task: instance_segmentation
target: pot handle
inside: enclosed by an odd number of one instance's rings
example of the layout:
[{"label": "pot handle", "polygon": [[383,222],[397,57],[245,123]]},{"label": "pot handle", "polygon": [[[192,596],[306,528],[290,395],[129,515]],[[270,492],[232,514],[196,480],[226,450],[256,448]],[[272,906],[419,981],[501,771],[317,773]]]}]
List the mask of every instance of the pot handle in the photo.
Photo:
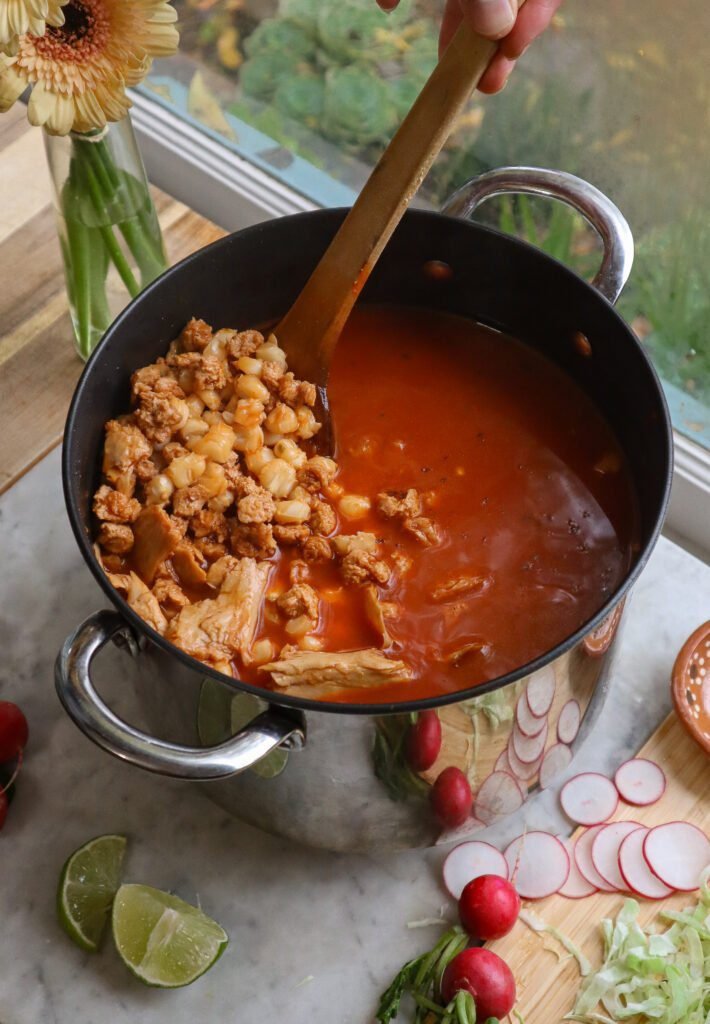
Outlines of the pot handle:
[{"label": "pot handle", "polygon": [[195,748],[166,742],[145,734],[119,718],[103,701],[93,686],[90,670],[93,658],[110,639],[134,653],[138,652],[138,642],[129,626],[118,613],[110,610],[100,610],[89,617],[66,640],[58,656],[55,667],[55,684],[60,701],[77,726],[94,742],[117,757],[152,772],[192,781],[206,781],[224,778],[243,771],[280,746],[299,747],[305,740],[304,731],[297,721],[276,710],[269,709],[250,722],[229,740],[215,747]]},{"label": "pot handle", "polygon": [[567,204],[585,217],[602,239],[604,253],[601,266],[592,284],[612,305],[616,302],[630,274],[634,256],[633,237],[628,223],[616,205],[603,193],[585,180],[566,172],[521,166],[496,169],[482,174],[462,186],[448,199],[442,208],[442,214],[468,218],[485,199],[503,194],[523,193],[557,199]]}]

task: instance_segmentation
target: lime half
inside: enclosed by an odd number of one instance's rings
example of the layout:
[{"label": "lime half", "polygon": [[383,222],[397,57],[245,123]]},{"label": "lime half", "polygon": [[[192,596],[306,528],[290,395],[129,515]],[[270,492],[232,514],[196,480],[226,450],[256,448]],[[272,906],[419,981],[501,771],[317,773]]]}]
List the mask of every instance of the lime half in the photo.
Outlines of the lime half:
[{"label": "lime half", "polygon": [[114,899],[112,921],[114,942],[121,958],[131,971],[146,984],[163,988],[176,988],[190,984],[202,975],[216,962],[228,944],[228,936],[222,928],[200,910],[172,895],[148,886],[136,884],[123,884]]},{"label": "lime half", "polygon": [[98,950],[112,904],[121,881],[121,871],[127,844],[126,837],[118,835],[105,835],[93,839],[80,847],[68,858],[62,870],[58,886],[57,907],[60,922],[71,939],[84,950],[94,952]]}]

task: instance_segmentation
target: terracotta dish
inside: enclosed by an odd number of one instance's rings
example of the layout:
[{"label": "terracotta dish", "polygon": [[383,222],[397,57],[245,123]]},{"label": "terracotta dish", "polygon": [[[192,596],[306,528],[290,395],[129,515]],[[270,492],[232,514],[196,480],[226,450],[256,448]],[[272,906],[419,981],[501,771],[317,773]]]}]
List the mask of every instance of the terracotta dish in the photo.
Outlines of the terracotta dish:
[{"label": "terracotta dish", "polygon": [[672,694],[675,708],[685,728],[701,747],[710,755],[710,620],[699,627],[688,639],[677,656],[672,673]]}]

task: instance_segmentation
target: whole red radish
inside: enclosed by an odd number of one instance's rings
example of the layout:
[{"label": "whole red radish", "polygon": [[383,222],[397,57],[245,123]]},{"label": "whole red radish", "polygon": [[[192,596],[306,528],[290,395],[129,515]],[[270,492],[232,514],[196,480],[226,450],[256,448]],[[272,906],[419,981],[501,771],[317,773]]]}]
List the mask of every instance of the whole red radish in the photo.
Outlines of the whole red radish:
[{"label": "whole red radish", "polygon": [[465,886],[459,901],[459,914],[462,926],[473,939],[489,940],[501,938],[511,931],[518,917],[521,906],[520,897],[511,883],[502,877],[494,875],[483,875],[474,879]]},{"label": "whole red radish", "polygon": [[502,1019],[511,1012],[516,1000],[516,989],[513,975],[507,964],[496,954],[487,949],[474,947],[464,950],[455,957],[444,971],[441,986],[441,992],[444,1004],[448,1004],[460,989],[470,992],[475,1002],[477,1020],[485,1021],[490,1017]]},{"label": "whole red radish", "polygon": [[450,766],[443,770],[437,778],[432,788],[430,796],[433,811],[439,822],[446,828],[454,828],[464,823],[469,815],[472,807],[472,793],[469,782],[463,772],[455,766]]},{"label": "whole red radish", "polygon": [[28,739],[28,726],[25,716],[18,706],[8,701],[0,701],[0,763],[15,759],[24,748]]},{"label": "whole red radish", "polygon": [[419,772],[429,769],[434,763],[441,749],[442,735],[441,725],[436,710],[427,710],[419,713],[417,721],[410,726],[406,739],[406,754],[408,763],[414,771]]}]

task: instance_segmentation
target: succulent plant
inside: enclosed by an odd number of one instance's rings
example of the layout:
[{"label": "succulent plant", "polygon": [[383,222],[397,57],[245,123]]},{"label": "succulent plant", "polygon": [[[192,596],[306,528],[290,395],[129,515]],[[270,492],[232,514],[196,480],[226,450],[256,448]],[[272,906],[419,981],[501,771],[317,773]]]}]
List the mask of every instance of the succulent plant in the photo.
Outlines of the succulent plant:
[{"label": "succulent plant", "polygon": [[383,140],[390,134],[397,121],[396,109],[390,97],[388,85],[365,67],[351,66],[342,68],[333,68],[326,72],[323,117],[320,128],[323,135],[332,140],[351,146],[360,146]]},{"label": "succulent plant", "polygon": [[272,99],[282,78],[295,73],[299,63],[298,59],[275,53],[266,52],[256,54],[243,63],[240,69],[240,81],[243,92],[247,95],[266,101]]},{"label": "succulent plant", "polygon": [[312,129],[317,129],[320,123],[324,106],[325,85],[322,78],[313,74],[301,74],[292,73],[284,75],[280,80],[274,95],[274,105],[284,115]]},{"label": "succulent plant", "polygon": [[265,54],[270,54],[289,61],[311,59],[315,54],[315,43],[313,37],[295,22],[278,18],[263,20],[246,40],[244,44],[245,51],[249,57]]}]

